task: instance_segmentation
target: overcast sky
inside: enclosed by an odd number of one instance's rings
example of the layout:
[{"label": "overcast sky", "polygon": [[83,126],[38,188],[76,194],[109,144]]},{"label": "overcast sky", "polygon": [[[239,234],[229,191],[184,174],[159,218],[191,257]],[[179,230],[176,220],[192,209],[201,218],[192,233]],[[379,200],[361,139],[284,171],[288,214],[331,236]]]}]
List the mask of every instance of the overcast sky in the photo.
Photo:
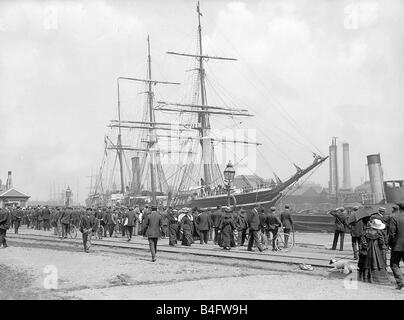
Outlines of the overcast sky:
[{"label": "overcast sky", "polygon": [[[327,154],[332,135],[350,143],[353,186],[359,185],[365,175],[366,155],[380,152],[386,179],[404,179],[403,121],[404,117],[404,1],[313,1],[306,0],[224,1],[203,0],[201,4],[204,40],[207,53],[238,58],[238,62],[209,62],[207,72],[213,92],[217,82],[232,96],[227,101],[247,108],[257,116],[245,122],[246,128],[256,128],[257,139],[264,144],[259,150],[256,173],[269,178],[274,170],[281,178],[293,173],[292,161],[302,167],[312,163],[311,150]],[[163,80],[182,81],[189,63],[183,59],[167,56],[166,51],[192,52],[196,35],[196,0],[162,1],[117,1],[0,1],[0,178],[5,182],[8,169],[13,171],[14,186],[38,200],[48,200],[51,183],[60,186],[70,185],[82,202],[88,190],[90,172],[99,166],[104,146],[103,138],[108,120],[116,118],[116,77],[126,75],[142,77],[145,72],[146,38],[149,33],[152,40],[154,74]],[[328,186],[328,161],[310,179]],[[159,95],[170,101],[181,98],[183,88],[162,90]],[[221,101],[208,91],[210,102]],[[133,92],[127,87],[126,104]]]}]

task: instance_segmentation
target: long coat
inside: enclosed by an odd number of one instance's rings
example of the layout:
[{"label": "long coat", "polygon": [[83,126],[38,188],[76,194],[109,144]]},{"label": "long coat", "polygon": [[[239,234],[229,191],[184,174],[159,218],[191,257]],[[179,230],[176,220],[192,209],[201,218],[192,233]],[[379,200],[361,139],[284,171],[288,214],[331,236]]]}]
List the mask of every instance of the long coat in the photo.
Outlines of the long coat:
[{"label": "long coat", "polygon": [[126,225],[127,226],[131,227],[135,226],[135,223],[137,219],[136,213],[133,211],[129,211],[125,214],[125,218],[129,219],[128,220],[128,221]]},{"label": "long coat", "polygon": [[389,285],[390,281],[386,269],[386,265],[385,261],[383,257],[382,251],[385,245],[384,240],[384,236],[381,230],[377,230],[369,228],[364,231],[359,244],[359,259],[358,263],[359,271],[358,276],[360,280],[367,282],[383,284]]},{"label": "long coat", "polygon": [[153,211],[148,215],[146,216],[142,224],[143,230],[143,234],[147,236],[149,238],[159,238],[160,234],[160,229],[162,225],[162,218],[160,214],[155,211]]},{"label": "long coat", "polygon": [[9,229],[9,228],[11,224],[11,214],[6,210],[0,210],[0,229],[5,229],[5,230]]},{"label": "long coat", "polygon": [[232,218],[231,214],[225,214],[221,223],[219,227],[219,230],[221,230],[221,241],[220,246],[225,248],[228,247],[233,247],[235,246],[234,235],[234,231],[236,228],[236,226]]},{"label": "long coat", "polygon": [[190,246],[193,242],[192,233],[193,225],[193,221],[191,221],[187,214],[181,219],[180,224],[180,229],[182,232],[183,233],[182,238],[182,244],[185,245]]},{"label": "long coat", "polygon": [[218,228],[219,225],[222,218],[222,213],[220,209],[218,209],[212,213],[211,216],[212,224],[214,228]]},{"label": "long coat", "polygon": [[270,230],[274,230],[281,226],[281,221],[276,213],[269,213],[267,217],[267,221],[268,229]]},{"label": "long coat", "polygon": [[73,213],[69,210],[64,210],[61,215],[61,223],[65,224],[69,224],[71,220],[71,213]]},{"label": "long coat", "polygon": [[283,228],[288,229],[293,229],[293,220],[289,211],[283,211],[280,216],[281,222],[283,226]]},{"label": "long coat", "polygon": [[258,212],[254,211],[256,210],[252,210],[247,213],[247,221],[249,229],[253,231],[257,231],[259,230],[260,222]]},{"label": "long coat", "polygon": [[212,223],[210,218],[207,212],[203,212],[197,217],[196,221],[197,220],[198,229],[201,231],[206,231],[211,229]]},{"label": "long coat", "polygon": [[392,251],[404,252],[404,213],[403,211],[399,211],[398,213],[392,215],[390,219],[389,232],[389,244],[391,248]]},{"label": "long coat", "polygon": [[95,232],[97,228],[97,222],[94,216],[90,215],[91,216],[87,216],[85,213],[81,219],[79,227],[80,232],[84,233],[85,232],[90,232],[90,230],[93,232]]}]

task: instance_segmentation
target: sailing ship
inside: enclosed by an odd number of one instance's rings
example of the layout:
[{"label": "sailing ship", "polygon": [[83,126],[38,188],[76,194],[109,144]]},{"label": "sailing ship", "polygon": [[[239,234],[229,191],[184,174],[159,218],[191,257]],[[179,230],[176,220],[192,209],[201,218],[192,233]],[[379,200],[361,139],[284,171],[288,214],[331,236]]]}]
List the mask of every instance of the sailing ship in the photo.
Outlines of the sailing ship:
[{"label": "sailing ship", "polygon": [[[276,204],[297,185],[298,181],[321,165],[328,157],[313,153],[314,159],[307,167],[301,168],[295,164],[295,172],[283,182],[277,175],[266,184],[262,184],[253,190],[245,188],[241,190],[230,189],[229,181],[225,180],[216,155],[215,144],[236,144],[260,146],[259,142],[247,140],[219,138],[213,134],[212,117],[226,117],[232,119],[253,117],[246,108],[211,105],[208,101],[205,64],[207,60],[226,61],[233,61],[237,59],[209,55],[204,52],[202,33],[200,5],[198,1],[196,12],[198,17],[197,38],[197,53],[185,53],[166,51],[168,55],[194,59],[195,67],[189,71],[193,72],[194,78],[191,102],[174,103],[163,101],[155,101],[153,87],[158,84],[169,85],[180,85],[176,82],[159,81],[152,78],[151,68],[150,41],[148,36],[148,66],[147,79],[124,77],[118,78],[118,119],[110,121],[109,128],[119,129],[116,144],[110,138],[106,137],[105,152],[112,149],[116,154],[120,170],[120,190],[116,192],[124,203],[131,205],[143,201],[159,205],[159,197],[164,200],[160,204],[179,207],[196,207],[204,209],[211,209],[228,205],[231,199],[232,205],[246,209],[258,206],[268,207]],[[121,110],[119,85],[120,81],[128,81],[143,82],[146,87],[146,106],[141,120],[121,120],[120,110]],[[161,162],[161,156],[164,152],[176,154],[176,168],[171,181],[167,183],[166,171]],[[135,146],[122,144],[122,130],[137,131],[137,142]],[[169,139],[171,145],[178,145],[179,151],[163,150],[158,143],[162,139]],[[132,153],[132,168],[124,174],[124,153]],[[170,114],[176,114],[175,122],[156,120],[156,112],[164,115],[167,120]],[[98,178],[98,187],[94,189],[93,196],[100,197],[101,173]],[[125,176],[129,184],[125,185]],[[109,191],[109,198],[114,194]]]}]

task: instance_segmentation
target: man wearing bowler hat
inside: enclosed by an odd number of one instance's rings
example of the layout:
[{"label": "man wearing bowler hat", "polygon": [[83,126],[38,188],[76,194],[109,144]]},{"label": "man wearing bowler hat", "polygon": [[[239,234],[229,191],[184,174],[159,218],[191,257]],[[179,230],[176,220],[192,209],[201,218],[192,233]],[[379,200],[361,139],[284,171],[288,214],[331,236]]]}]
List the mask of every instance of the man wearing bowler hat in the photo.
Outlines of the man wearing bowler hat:
[{"label": "man wearing bowler hat", "polygon": [[162,224],[162,219],[161,215],[157,212],[157,208],[156,206],[152,206],[151,211],[151,213],[146,216],[143,222],[143,234],[148,238],[149,244],[150,249],[152,257],[152,261],[155,262],[156,260],[157,244]]}]

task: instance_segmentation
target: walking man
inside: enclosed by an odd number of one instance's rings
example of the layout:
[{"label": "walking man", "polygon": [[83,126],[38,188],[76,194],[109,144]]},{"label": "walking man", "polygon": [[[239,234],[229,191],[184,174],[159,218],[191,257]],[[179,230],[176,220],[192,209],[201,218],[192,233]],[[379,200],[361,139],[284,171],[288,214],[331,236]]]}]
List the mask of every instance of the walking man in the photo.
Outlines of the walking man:
[{"label": "walking man", "polygon": [[271,211],[268,216],[267,219],[267,227],[270,233],[272,233],[272,251],[277,251],[279,250],[276,245],[276,241],[278,233],[278,230],[281,225],[281,221],[276,212],[276,207],[271,207],[270,209]]},{"label": "walking man", "polygon": [[62,237],[61,239],[67,238],[67,235],[69,231],[69,227],[71,220],[71,207],[67,207],[62,213],[60,217],[60,219],[62,227]]},{"label": "walking man", "polygon": [[206,210],[202,211],[200,215],[196,218],[198,227],[200,232],[200,244],[207,244],[208,242],[209,235],[208,233],[212,226],[212,223],[210,217],[206,211],[204,211]]},{"label": "walking man", "polygon": [[214,244],[218,244],[219,238],[219,228],[220,222],[222,218],[222,212],[219,206],[217,206],[216,210],[213,212],[211,216],[212,224],[214,231]]},{"label": "walking man", "polygon": [[245,241],[248,227],[246,219],[246,212],[244,209],[240,209],[237,214],[236,219],[236,223],[238,235],[237,239],[238,243],[238,246],[244,246]]},{"label": "walking man", "polygon": [[342,207],[336,209],[329,212],[329,214],[330,214],[335,217],[335,229],[333,243],[331,250],[336,250],[336,248],[338,243],[338,239],[340,236],[340,251],[343,251],[344,239],[346,222],[345,224],[346,217],[344,213],[345,209]]},{"label": "walking man", "polygon": [[125,226],[128,239],[127,241],[131,241],[133,233],[133,229],[135,225],[136,217],[133,207],[130,207],[128,211],[125,216],[124,221],[126,220],[126,226]]},{"label": "walking man", "polygon": [[18,234],[18,231],[20,226],[23,213],[20,207],[21,206],[17,206],[17,208],[13,210],[13,218],[14,222],[15,234]]},{"label": "walking man", "polygon": [[158,239],[160,234],[160,230],[162,225],[162,218],[160,214],[158,214],[156,206],[152,206],[152,210],[151,213],[146,216],[143,222],[143,234],[147,236],[152,257],[152,261],[154,262],[156,261],[157,245]]},{"label": "walking man", "polygon": [[394,214],[390,219],[389,236],[389,245],[391,248],[390,266],[395,278],[397,285],[396,289],[401,290],[404,286],[402,273],[400,269],[400,263],[403,259],[404,262],[404,202],[397,203],[399,211]]},{"label": "walking man", "polygon": [[259,214],[256,208],[255,208],[247,214],[247,222],[249,230],[249,239],[248,244],[247,251],[253,251],[252,247],[253,247],[254,242],[260,252],[264,250],[261,245],[259,239],[258,233],[260,226]]},{"label": "walking man", "polygon": [[92,233],[96,231],[97,226],[97,222],[92,212],[92,208],[87,208],[86,212],[83,216],[80,223],[79,228],[80,232],[82,233],[82,237],[84,249],[84,252],[89,253],[89,250],[91,246],[91,239]]},{"label": "walking man", "polygon": [[2,245],[3,249],[4,248],[8,247],[6,239],[6,235],[7,231],[10,227],[11,223],[11,213],[6,209],[4,209],[0,208],[0,246]]},{"label": "walking man", "polygon": [[50,211],[48,207],[48,205],[47,204],[43,210],[42,209],[42,214],[44,229],[45,231],[49,231],[50,229],[50,215],[51,217]]},{"label": "walking man", "polygon": [[280,217],[283,228],[284,234],[284,240],[285,248],[288,248],[288,245],[290,233],[291,230],[294,231],[294,225],[292,217],[290,213],[290,209],[289,205],[285,205],[285,210],[281,213],[281,217]]},{"label": "walking man", "polygon": [[[359,246],[362,234],[363,234],[364,229],[364,225],[362,219],[358,221],[352,222],[350,225],[352,241],[353,255],[354,253],[354,260],[358,260],[359,258]],[[358,205],[353,207],[353,212],[350,214],[356,214],[356,213],[359,209]]]}]

